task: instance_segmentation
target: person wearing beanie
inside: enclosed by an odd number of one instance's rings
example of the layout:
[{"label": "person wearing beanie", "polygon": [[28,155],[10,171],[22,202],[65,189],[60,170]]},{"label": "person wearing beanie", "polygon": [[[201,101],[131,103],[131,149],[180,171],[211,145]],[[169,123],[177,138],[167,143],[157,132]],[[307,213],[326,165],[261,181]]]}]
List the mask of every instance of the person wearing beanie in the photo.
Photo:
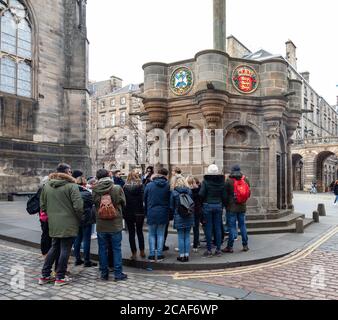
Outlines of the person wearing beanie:
[{"label": "person wearing beanie", "polygon": [[218,167],[214,163],[208,167],[208,174],[204,176],[204,180],[201,187],[199,194],[202,200],[203,204],[203,217],[206,223],[205,228],[206,237],[207,243],[207,250],[204,254],[204,257],[212,257],[212,234],[214,229],[214,235],[215,239],[216,249],[214,254],[217,256],[221,256],[222,232],[222,221],[223,207],[226,203],[227,197],[225,189],[225,179],[224,175],[220,174]]},{"label": "person wearing beanie", "polygon": [[250,189],[250,184],[248,179],[242,174],[241,169],[239,165],[234,165],[231,170],[231,173],[225,184],[226,191],[228,195],[228,201],[226,206],[227,214],[227,219],[229,231],[229,235],[228,244],[226,248],[222,250],[225,253],[233,253],[233,247],[237,232],[237,227],[236,225],[238,220],[238,226],[241,232],[243,251],[246,252],[249,250],[248,245],[248,239],[245,218],[247,208],[246,203],[237,203],[234,189],[235,191],[235,181],[243,180],[248,186]]}]

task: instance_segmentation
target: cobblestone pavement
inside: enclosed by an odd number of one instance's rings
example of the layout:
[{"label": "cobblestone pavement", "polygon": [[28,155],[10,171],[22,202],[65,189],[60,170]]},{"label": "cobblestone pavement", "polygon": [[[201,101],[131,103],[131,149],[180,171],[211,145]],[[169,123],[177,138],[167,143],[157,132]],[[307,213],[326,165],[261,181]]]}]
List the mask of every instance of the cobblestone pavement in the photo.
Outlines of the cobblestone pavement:
[{"label": "cobblestone pavement", "polygon": [[122,282],[115,282],[112,280],[108,282],[102,282],[99,278],[99,272],[97,268],[70,267],[70,271],[74,279],[74,282],[64,287],[55,287],[51,284],[40,286],[37,283],[43,262],[43,260],[38,250],[5,242],[0,242],[0,300],[101,300],[208,300],[226,300],[235,299],[216,292],[205,290],[201,290],[177,283],[173,283],[171,278],[168,279],[167,274],[161,273],[148,277],[143,274],[138,274],[132,269],[124,269],[129,276],[128,281]]},{"label": "cobblestone pavement", "polygon": [[238,288],[272,296],[288,299],[301,300],[310,300],[314,299],[323,300],[338,300],[338,229],[336,228],[332,235],[332,237],[320,244],[316,249],[311,252],[295,254],[294,257],[287,257],[271,263],[267,263],[265,267],[261,268],[256,267],[236,268],[231,271],[215,272],[211,278],[208,274],[203,280],[203,275],[196,273],[178,275],[182,278],[185,276],[191,279],[201,276],[200,281],[210,284],[215,284],[227,287]]}]

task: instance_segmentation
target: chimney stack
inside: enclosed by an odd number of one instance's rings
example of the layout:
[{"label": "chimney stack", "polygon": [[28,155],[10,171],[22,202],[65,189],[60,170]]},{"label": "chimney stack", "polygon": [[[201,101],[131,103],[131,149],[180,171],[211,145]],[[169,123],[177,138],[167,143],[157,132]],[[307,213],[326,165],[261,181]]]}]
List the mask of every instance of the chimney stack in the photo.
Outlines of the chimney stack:
[{"label": "chimney stack", "polygon": [[310,81],[310,72],[307,71],[305,72],[300,73],[303,78],[309,83]]},{"label": "chimney stack", "polygon": [[297,62],[296,51],[296,47],[294,43],[290,40],[289,39],[286,43],[286,59],[295,70],[297,70]]},{"label": "chimney stack", "polygon": [[226,0],[213,0],[213,12],[214,34],[214,49],[226,52]]}]

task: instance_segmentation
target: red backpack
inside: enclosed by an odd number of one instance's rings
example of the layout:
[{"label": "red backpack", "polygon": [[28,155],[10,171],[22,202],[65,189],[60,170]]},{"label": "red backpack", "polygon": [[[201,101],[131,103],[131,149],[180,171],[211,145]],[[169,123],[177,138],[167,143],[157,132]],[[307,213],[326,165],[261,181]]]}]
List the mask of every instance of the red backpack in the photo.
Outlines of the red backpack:
[{"label": "red backpack", "polygon": [[239,180],[232,178],[232,179],[234,182],[234,194],[235,202],[238,204],[245,204],[250,197],[251,193],[250,188],[248,184],[245,180],[245,176],[244,176]]}]

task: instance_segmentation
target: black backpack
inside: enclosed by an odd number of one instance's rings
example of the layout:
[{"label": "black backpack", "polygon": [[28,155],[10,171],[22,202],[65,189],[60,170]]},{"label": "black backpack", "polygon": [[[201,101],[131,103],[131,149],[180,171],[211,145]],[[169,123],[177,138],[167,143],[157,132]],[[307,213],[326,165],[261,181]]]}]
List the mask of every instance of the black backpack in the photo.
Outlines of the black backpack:
[{"label": "black backpack", "polygon": [[27,203],[26,210],[30,215],[32,215],[36,214],[40,212],[40,197],[42,189],[41,187],[37,192],[37,193],[32,196],[28,201]]},{"label": "black backpack", "polygon": [[194,202],[190,196],[186,193],[180,193],[179,196],[179,202],[178,211],[179,215],[183,218],[187,218],[193,215],[195,206]]}]

